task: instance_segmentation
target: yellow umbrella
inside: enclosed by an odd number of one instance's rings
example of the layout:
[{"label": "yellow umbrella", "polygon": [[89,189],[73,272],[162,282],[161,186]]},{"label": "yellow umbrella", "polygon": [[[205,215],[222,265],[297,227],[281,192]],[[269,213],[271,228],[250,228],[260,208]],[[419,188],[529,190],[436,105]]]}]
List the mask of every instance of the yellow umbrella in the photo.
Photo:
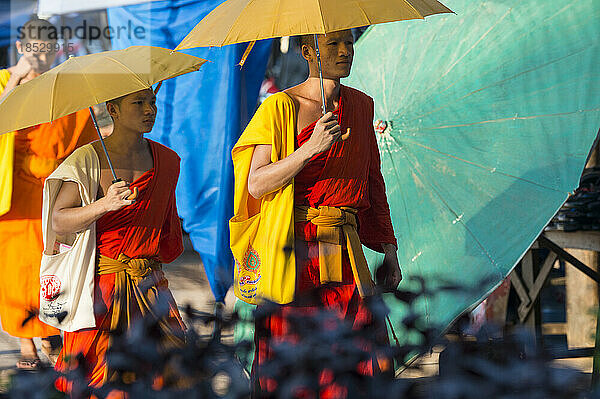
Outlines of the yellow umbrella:
[{"label": "yellow umbrella", "polygon": [[179,50],[196,47],[221,46],[244,42],[252,42],[241,60],[242,65],[255,40],[286,36],[314,34],[321,84],[321,94],[325,111],[325,103],[320,62],[320,55],[316,35],[352,28],[401,20],[420,19],[433,14],[452,13],[452,11],[436,0],[227,0],[217,7],[198,23],[175,49]]},{"label": "yellow umbrella", "polygon": [[[133,46],[123,50],[116,50],[70,58],[62,64],[27,82],[18,86],[9,93],[0,104],[0,135],[39,124],[50,122],[88,107],[96,129],[101,137],[91,106],[141,90],[150,88],[155,83],[198,70],[207,60],[181,53],[175,53],[168,49],[146,46]],[[106,153],[114,179],[118,180],[111,162]]]},{"label": "yellow umbrella", "polygon": [[217,7],[198,23],[175,49],[179,50],[196,47],[221,46],[277,37],[310,34],[324,34],[346,29],[401,20],[420,19],[433,14],[448,13],[453,12],[436,0],[227,0]]}]

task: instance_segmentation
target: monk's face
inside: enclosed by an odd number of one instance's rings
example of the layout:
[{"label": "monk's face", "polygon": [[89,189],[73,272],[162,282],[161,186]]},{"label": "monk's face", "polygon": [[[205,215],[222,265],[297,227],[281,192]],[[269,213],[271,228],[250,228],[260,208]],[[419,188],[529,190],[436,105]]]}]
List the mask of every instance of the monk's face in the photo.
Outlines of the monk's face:
[{"label": "monk's face", "polygon": [[50,69],[56,57],[56,53],[57,41],[32,40],[28,40],[26,41],[17,41],[16,46],[19,54],[22,54],[24,58],[26,58],[34,72],[38,74],[42,74]]},{"label": "monk's face", "polygon": [[142,133],[147,133],[151,131],[154,125],[157,113],[156,100],[155,95],[151,89],[147,89],[133,93],[123,97],[118,104],[111,104],[107,108],[114,121],[116,127],[119,125],[127,129]]},{"label": "monk's face", "polygon": [[[322,35],[318,35],[318,41],[321,57],[322,74],[325,79],[332,79],[337,80],[349,76],[353,59],[354,51],[354,39],[351,30],[345,30]],[[302,49],[302,53],[304,57],[309,63],[310,75],[313,77],[318,77],[318,66],[315,49],[310,46],[305,45]]]}]

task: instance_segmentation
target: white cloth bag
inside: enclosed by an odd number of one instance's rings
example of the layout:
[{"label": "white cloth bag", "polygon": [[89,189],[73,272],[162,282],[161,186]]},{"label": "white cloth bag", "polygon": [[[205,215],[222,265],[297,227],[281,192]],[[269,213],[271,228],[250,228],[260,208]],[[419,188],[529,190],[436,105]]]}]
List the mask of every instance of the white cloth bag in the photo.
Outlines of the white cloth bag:
[{"label": "white cloth bag", "polygon": [[85,328],[95,327],[95,321],[93,303],[93,295],[96,249],[96,227],[94,223],[84,230],[77,233],[61,236],[52,230],[52,212],[57,195],[64,181],[69,181],[78,183],[82,206],[95,202],[100,178],[100,166],[98,157],[92,146],[88,144],[74,151],[45,181],[43,196],[42,226],[44,247],[40,270],[40,309],[38,317],[43,322],[64,331],[70,332]]}]

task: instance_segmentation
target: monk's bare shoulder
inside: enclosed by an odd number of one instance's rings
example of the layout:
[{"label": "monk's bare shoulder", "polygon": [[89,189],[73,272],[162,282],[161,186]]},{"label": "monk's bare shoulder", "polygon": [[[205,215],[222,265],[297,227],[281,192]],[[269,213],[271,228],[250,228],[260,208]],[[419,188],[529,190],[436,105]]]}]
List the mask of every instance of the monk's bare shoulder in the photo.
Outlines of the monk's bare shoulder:
[{"label": "monk's bare shoulder", "polygon": [[321,105],[320,101],[316,101],[310,97],[308,92],[303,83],[286,90],[286,94],[291,97],[295,105],[297,121],[297,132],[301,132],[304,128],[320,118],[321,114]]},{"label": "monk's bare shoulder", "polygon": [[294,86],[283,91],[285,93],[292,99],[297,110],[302,111],[306,108],[310,109],[315,107],[318,108],[320,107],[320,103],[315,101],[310,98],[308,91],[303,82],[296,86]]},{"label": "monk's bare shoulder", "polygon": [[98,157],[100,164],[101,169],[105,169],[109,168],[109,166],[105,156],[104,153],[100,140],[97,140],[90,143],[90,144],[95,151]]},{"label": "monk's bare shoulder", "polygon": [[154,149],[159,155],[161,159],[170,164],[179,163],[181,159],[177,153],[173,150],[165,145],[149,139],[146,139]]},{"label": "monk's bare shoulder", "polygon": [[83,168],[84,170],[86,164],[87,166],[90,154],[91,153],[95,153],[97,154],[95,149],[93,148],[92,143],[88,143],[77,148],[70,153],[64,160],[61,164],[62,165],[70,167],[74,167],[79,169]]},{"label": "monk's bare shoulder", "polygon": [[298,86],[295,86],[284,90],[283,91],[293,102],[296,109],[300,108],[300,97],[301,97],[298,91]]}]

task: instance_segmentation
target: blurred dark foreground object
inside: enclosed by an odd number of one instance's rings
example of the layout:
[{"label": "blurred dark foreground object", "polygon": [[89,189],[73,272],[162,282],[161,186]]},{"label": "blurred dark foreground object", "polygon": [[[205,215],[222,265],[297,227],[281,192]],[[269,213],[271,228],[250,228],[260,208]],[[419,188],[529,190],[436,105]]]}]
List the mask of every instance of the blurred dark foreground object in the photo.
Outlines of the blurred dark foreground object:
[{"label": "blurred dark foreground object", "polygon": [[[309,398],[324,397],[323,382],[331,387],[327,392],[332,397],[381,399],[400,398],[470,399],[515,398],[600,398],[599,394],[582,385],[582,374],[576,371],[552,366],[548,355],[534,351],[523,357],[524,349],[531,345],[527,334],[519,332],[502,340],[491,340],[483,334],[475,339],[458,334],[451,341],[440,335],[442,328],[432,331],[415,311],[395,327],[402,345],[371,343],[367,346],[356,344],[366,339],[369,330],[353,330],[348,322],[331,316],[330,312],[311,311],[290,320],[300,339],[271,342],[277,354],[265,366],[277,385],[271,398]],[[68,396],[52,388],[57,378],[67,378],[72,384],[71,398],[114,398],[117,392],[129,398],[249,398],[252,391],[246,371],[250,365],[237,359],[253,351],[252,342],[245,341],[234,344],[220,338],[220,331],[230,331],[236,323],[254,322],[219,312],[215,314],[199,312],[188,306],[182,311],[189,326],[184,347],[163,350],[156,322],[150,319],[143,319],[125,334],[113,336],[113,344],[108,355],[109,368],[116,371],[116,378],[98,389],[86,386],[86,363],[81,359],[77,368],[63,376],[49,368],[36,373],[17,372],[0,398],[64,398]],[[446,347],[440,358],[440,374],[425,378],[391,378],[386,372],[367,377],[356,368],[357,364],[375,357],[394,358],[397,368],[416,355],[429,352],[435,346]],[[394,290],[388,303],[399,306],[399,301],[411,307],[423,296],[432,294],[424,287],[421,293]],[[388,314],[389,310],[382,298],[376,296],[365,301],[366,306],[379,318]],[[254,317],[261,318],[277,312],[277,305],[265,304]],[[408,334],[420,337],[418,345],[402,344]],[[201,326],[214,326],[214,334],[200,335],[197,328]],[[408,369],[419,369],[416,361]]]}]

